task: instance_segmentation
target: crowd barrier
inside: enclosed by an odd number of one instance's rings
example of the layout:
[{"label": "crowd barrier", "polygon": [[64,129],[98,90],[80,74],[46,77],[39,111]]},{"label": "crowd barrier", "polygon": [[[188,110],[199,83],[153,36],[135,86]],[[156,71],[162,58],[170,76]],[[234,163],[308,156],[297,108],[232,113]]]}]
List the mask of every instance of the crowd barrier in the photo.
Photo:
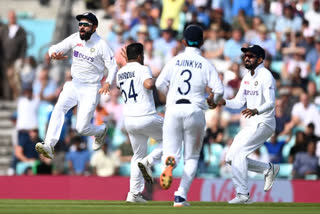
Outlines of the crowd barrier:
[{"label": "crowd barrier", "polygon": [[[72,200],[125,200],[129,187],[129,178],[117,176],[104,178],[93,176],[2,176],[0,179],[0,198],[5,199],[49,199]],[[320,198],[318,194],[320,191],[320,181],[292,180],[285,180],[277,179],[272,189],[266,193],[263,190],[264,180],[249,180],[249,189],[253,202],[299,202],[320,203]],[[235,192],[231,179],[204,179],[196,178],[191,186],[188,197],[188,201],[227,201],[231,199],[235,196]],[[150,193],[152,200],[163,201],[172,201],[174,192],[177,188],[179,184],[180,179],[174,179],[172,186],[169,190],[162,190],[159,185],[159,181],[157,178]]]}]

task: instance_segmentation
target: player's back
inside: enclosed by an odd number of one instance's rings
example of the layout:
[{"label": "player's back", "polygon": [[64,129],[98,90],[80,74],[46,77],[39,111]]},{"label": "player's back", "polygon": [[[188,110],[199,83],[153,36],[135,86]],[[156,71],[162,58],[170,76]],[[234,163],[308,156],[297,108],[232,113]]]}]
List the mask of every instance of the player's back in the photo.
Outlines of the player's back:
[{"label": "player's back", "polygon": [[152,78],[152,74],[150,69],[146,66],[142,65],[137,62],[130,62],[123,67],[117,72],[117,76],[116,81],[117,81],[117,85],[120,89],[125,105],[123,110],[124,116],[140,116],[152,114],[156,113],[154,101],[153,94],[152,90],[146,89],[143,84],[146,79]]},{"label": "player's back", "polygon": [[[167,97],[167,106],[175,104],[181,100],[184,100],[185,102],[189,102],[203,109],[205,108],[205,95],[204,97],[206,86],[215,78],[212,78],[212,73],[215,72],[217,77],[215,69],[212,64],[208,62],[205,58],[201,56],[199,49],[195,48],[187,47],[184,53],[182,53],[173,58],[165,67],[162,72],[164,72],[163,76],[167,79],[170,83],[169,89]],[[163,78],[160,73],[159,78]]]}]

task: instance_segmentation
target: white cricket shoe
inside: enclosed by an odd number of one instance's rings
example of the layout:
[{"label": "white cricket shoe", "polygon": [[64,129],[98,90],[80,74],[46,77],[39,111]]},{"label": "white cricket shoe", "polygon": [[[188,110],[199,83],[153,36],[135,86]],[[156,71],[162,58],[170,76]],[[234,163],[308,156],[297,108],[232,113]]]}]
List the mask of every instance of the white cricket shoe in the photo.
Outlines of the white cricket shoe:
[{"label": "white cricket shoe", "polygon": [[252,202],[252,201],[249,195],[239,194],[237,194],[236,197],[228,202],[230,204],[251,204]]},{"label": "white cricket shoe", "polygon": [[130,192],[129,191],[127,197],[126,202],[133,203],[147,203],[147,200],[144,199],[141,193],[135,194],[134,194]]},{"label": "white cricket shoe", "polygon": [[144,158],[140,161],[138,162],[138,166],[144,178],[147,183],[151,183],[151,184],[153,183],[153,179],[152,174],[151,166],[148,161],[146,156],[145,158]]},{"label": "white cricket shoe", "polygon": [[95,137],[95,142],[94,140],[92,147],[93,145],[93,150],[96,151],[100,149],[105,142],[105,140],[107,133],[108,128],[107,124],[105,124],[106,126],[101,136],[97,137]]},{"label": "white cricket shoe", "polygon": [[280,166],[275,164],[269,163],[270,164],[270,168],[264,178],[265,182],[264,189],[265,192],[269,191],[272,187],[275,179],[278,173],[279,173],[280,167]]},{"label": "white cricket shoe", "polygon": [[50,145],[48,145],[42,142],[38,142],[35,147],[36,151],[40,154],[41,154],[46,157],[52,159],[53,159],[54,155],[54,148]]},{"label": "white cricket shoe", "polygon": [[175,196],[174,199],[174,205],[172,206],[177,207],[185,207],[190,206],[190,204],[187,200],[180,196]]}]

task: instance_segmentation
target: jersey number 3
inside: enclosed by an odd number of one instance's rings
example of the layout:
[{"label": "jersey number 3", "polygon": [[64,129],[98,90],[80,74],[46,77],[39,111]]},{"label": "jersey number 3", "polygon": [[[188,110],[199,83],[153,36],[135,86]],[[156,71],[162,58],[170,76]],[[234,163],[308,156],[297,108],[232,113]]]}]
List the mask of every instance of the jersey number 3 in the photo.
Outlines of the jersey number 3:
[{"label": "jersey number 3", "polygon": [[122,89],[122,84],[123,86],[124,82],[120,82],[121,92],[123,99],[124,97],[124,102],[126,103],[128,98],[131,99],[129,98],[133,98],[136,103],[136,97],[139,95],[136,93],[135,92],[133,80],[131,80],[129,90],[128,97],[126,91]]},{"label": "jersey number 3", "polygon": [[184,81],[185,84],[186,82],[187,86],[187,90],[184,92],[182,91],[180,87],[178,87],[178,92],[182,95],[187,95],[189,93],[191,86],[189,81],[192,77],[192,74],[190,70],[183,70],[180,75],[183,76],[185,72],[186,73],[187,73],[185,76],[187,75],[187,77]]}]

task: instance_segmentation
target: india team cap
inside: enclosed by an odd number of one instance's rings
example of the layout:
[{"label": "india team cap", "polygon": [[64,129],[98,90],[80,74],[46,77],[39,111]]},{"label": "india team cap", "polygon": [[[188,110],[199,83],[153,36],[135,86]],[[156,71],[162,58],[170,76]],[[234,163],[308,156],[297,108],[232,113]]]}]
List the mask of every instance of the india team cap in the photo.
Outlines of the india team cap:
[{"label": "india team cap", "polygon": [[260,57],[264,59],[265,59],[265,52],[263,48],[258,45],[251,45],[247,48],[241,48],[241,50],[243,53],[250,52],[254,54],[258,57]]},{"label": "india team cap", "polygon": [[90,12],[85,12],[87,13],[80,14],[76,16],[76,18],[79,22],[82,18],[85,18],[91,21],[93,25],[98,25],[98,20],[94,14]]},{"label": "india team cap", "polygon": [[192,24],[192,25],[187,26],[187,27],[184,31],[183,35],[185,39],[189,45],[193,45],[193,44],[202,42],[203,40],[203,31],[201,27],[197,25]]}]

